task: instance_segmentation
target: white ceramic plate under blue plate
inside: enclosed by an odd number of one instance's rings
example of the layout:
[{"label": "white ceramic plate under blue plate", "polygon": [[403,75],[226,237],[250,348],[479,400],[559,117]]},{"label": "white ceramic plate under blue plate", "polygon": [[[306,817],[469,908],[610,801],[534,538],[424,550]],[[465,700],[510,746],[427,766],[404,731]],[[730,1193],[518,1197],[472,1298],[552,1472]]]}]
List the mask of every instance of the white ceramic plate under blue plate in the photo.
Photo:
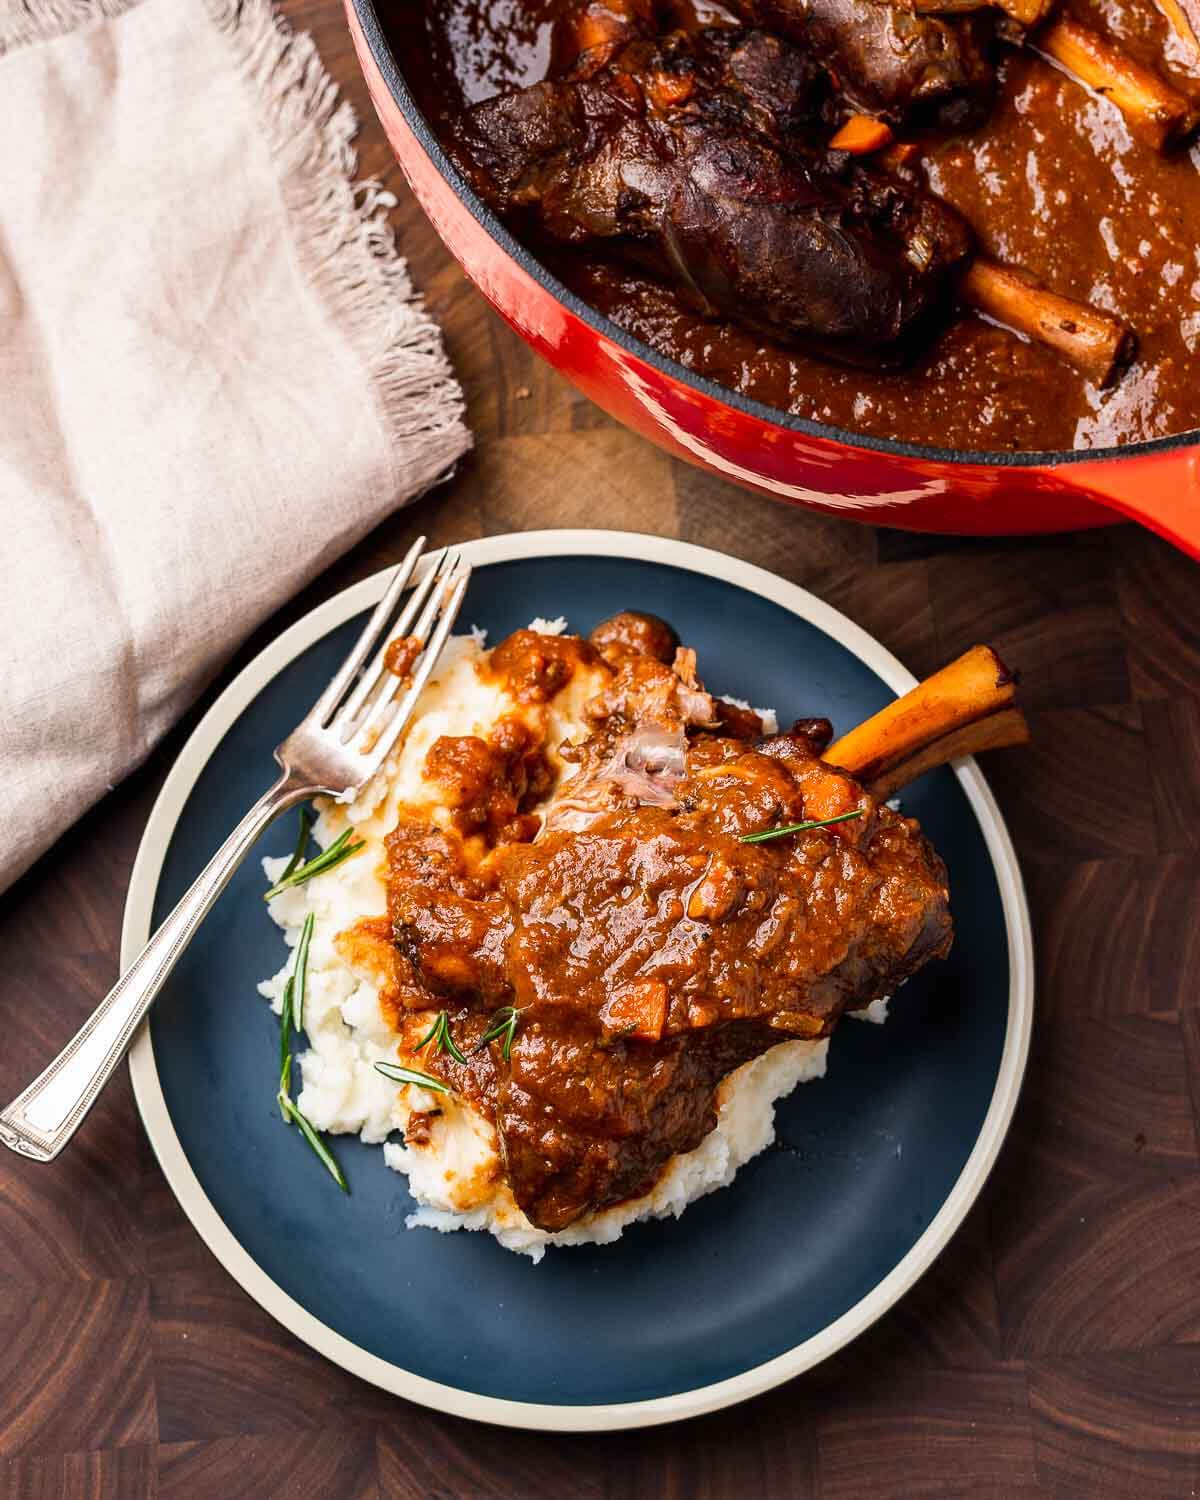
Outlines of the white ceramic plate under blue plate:
[{"label": "white ceramic plate under blue plate", "polygon": [[[681,1219],[634,1225],[616,1245],[551,1250],[538,1266],[480,1234],[404,1229],[412,1200],[377,1148],[342,1137],[336,1147],[353,1192],[344,1197],[275,1110],[278,1023],[254,988],[284,957],[281,935],[266,913],[258,857],[246,861],[173,974],[130,1058],[137,1101],[155,1152],[186,1214],[234,1278],[289,1329],[334,1361],[383,1388],[440,1410],[501,1424],[565,1430],[630,1427],[680,1419],[748,1398],[808,1368],[858,1335],[918,1279],[959,1225],[993,1165],[1012,1116],[1026,1059],[1032,1016],[1032,954],[1027,909],[1009,836],[977,767],[969,762],[928,775],[903,796],[948,864],[957,938],[949,961],[929,965],[901,991],[886,1025],[843,1024],[832,1040],[826,1079],[801,1086],[777,1108],[777,1144],[743,1168],[733,1185],[693,1204]],[[648,609],[667,618],[697,653],[709,689],[777,707],[780,719],[827,714],[841,733],[914,684],[900,663],[846,617],[772,574],[714,552],[662,539],[601,531],[546,531],[471,542],[462,549],[476,569],[460,623],[485,626],[493,643],[535,616],[565,616],[581,632],[620,608]],[[126,965],[234,823],[275,775],[271,752],[326,684],[385,585],[382,573],[329,600],[279,637],[222,694],[188,741],[152,812],[132,876],[121,955]],[[295,835],[290,818],[266,834],[258,854],[288,852]]]}]

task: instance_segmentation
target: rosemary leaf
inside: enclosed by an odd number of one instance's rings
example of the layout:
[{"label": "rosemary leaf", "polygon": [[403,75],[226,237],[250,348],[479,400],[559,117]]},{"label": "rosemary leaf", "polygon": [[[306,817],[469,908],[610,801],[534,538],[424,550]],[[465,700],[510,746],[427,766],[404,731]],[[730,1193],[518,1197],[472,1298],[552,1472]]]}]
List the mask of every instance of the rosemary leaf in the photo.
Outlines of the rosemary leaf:
[{"label": "rosemary leaf", "polygon": [[[431,1041],[438,1037],[441,1025],[446,1013],[442,1010],[437,1016],[433,1024],[423,1038],[413,1048],[413,1052],[419,1052]],[[435,1045],[434,1052],[435,1056],[440,1049]]]},{"label": "rosemary leaf", "polygon": [[264,894],[264,900],[269,901],[284,891],[304,883],[315,876],[325,873],[359,852],[366,846],[366,840],[361,840],[357,843],[349,843],[354,834],[353,828],[347,828],[330,846],[312,859],[300,865],[288,875],[284,876]]},{"label": "rosemary leaf", "polygon": [[473,1050],[477,1052],[483,1049],[489,1042],[504,1037],[501,1053],[504,1060],[509,1061],[511,1057],[511,1050],[517,1027],[520,1009],[510,1006],[506,1006],[499,1009],[492,1018],[492,1023]]},{"label": "rosemary leaf", "polygon": [[443,1038],[444,1048],[457,1063],[467,1064],[467,1058],[454,1041],[450,1033],[448,1019],[443,1031]]},{"label": "rosemary leaf", "polygon": [[292,1019],[297,1032],[304,1030],[304,1011],[309,948],[313,932],[315,920],[314,915],[310,911],[305,919],[298,944],[294,969],[294,988],[292,1012]]},{"label": "rosemary leaf", "polygon": [[306,807],[301,807],[299,815],[299,829],[295,849],[281,877],[282,882],[288,880],[302,862],[307,849],[314,819],[311,810]]},{"label": "rosemary leaf", "polygon": [[[286,1094],[290,1088],[291,1056],[290,1043],[292,1027],[294,981],[290,975],[285,985],[280,1026],[280,1075],[279,1094]],[[288,1123],[288,1117],[281,1101],[280,1110],[284,1123]]]},{"label": "rosemary leaf", "polygon": [[432,1055],[437,1056],[443,1051],[447,1051],[455,1061],[466,1065],[467,1059],[453,1039],[450,1030],[448,1013],[444,1009],[438,1013],[433,1025],[423,1038],[414,1048],[414,1052],[418,1052],[432,1041],[434,1043]]},{"label": "rosemary leaf", "polygon": [[833,817],[780,826],[742,837],[739,841],[749,844],[761,843],[787,835],[803,832],[836,824],[862,817],[863,813],[861,809]]},{"label": "rosemary leaf", "polygon": [[375,1069],[391,1081],[416,1085],[437,1093],[450,1094],[451,1090],[446,1084],[420,1071],[384,1061],[377,1061],[374,1065]]},{"label": "rosemary leaf", "polygon": [[299,1128],[304,1138],[321,1161],[342,1191],[348,1194],[350,1190],[340,1166],[311,1124],[293,1101],[285,1093],[280,1093],[280,1104]]}]

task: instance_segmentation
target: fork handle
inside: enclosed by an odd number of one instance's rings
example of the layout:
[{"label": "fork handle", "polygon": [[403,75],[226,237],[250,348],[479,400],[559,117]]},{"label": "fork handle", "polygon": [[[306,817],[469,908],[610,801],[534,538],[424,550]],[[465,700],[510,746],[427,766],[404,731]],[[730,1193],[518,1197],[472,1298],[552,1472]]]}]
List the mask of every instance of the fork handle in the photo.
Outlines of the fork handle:
[{"label": "fork handle", "polygon": [[0,1115],[0,1141],[22,1155],[44,1162],[54,1159],[72,1137],[127,1050],[137,1028],[199,926],[260,834],[277,815],[320,790],[285,772],[243,818],[121,978],[55,1060]]}]

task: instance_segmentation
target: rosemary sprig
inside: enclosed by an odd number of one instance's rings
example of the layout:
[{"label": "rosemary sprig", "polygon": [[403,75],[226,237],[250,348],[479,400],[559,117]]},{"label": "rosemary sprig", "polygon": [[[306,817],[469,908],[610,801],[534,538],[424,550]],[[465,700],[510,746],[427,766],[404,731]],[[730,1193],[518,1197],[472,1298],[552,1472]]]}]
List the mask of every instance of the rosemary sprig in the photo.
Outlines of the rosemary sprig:
[{"label": "rosemary sprig", "polygon": [[374,1068],[391,1081],[416,1085],[438,1093],[450,1094],[452,1090],[441,1081],[417,1070],[384,1061],[375,1061]]},{"label": "rosemary sprig", "polygon": [[478,1052],[494,1039],[504,1038],[501,1051],[504,1060],[509,1061],[521,1009],[510,1006],[506,1006],[499,1009],[492,1018],[492,1023],[473,1051]]},{"label": "rosemary sprig", "polygon": [[280,879],[287,880],[302,862],[307,849],[314,820],[311,810],[306,807],[301,807],[299,815],[299,829],[295,849]]},{"label": "rosemary sprig", "polygon": [[306,916],[297,947],[294,969],[294,987],[292,1007],[292,1019],[296,1032],[304,1030],[304,1020],[308,955],[315,922],[314,914],[310,911]]},{"label": "rosemary sprig", "polygon": [[740,842],[751,844],[761,843],[787,835],[803,832],[863,817],[862,809],[832,817],[776,827],[741,837]]},{"label": "rosemary sprig", "polygon": [[286,1124],[289,1117],[282,1101],[290,1092],[291,1065],[292,1055],[290,1046],[293,1022],[293,1005],[294,979],[290,975],[285,984],[282,1007],[280,1029],[280,1074],[278,1094],[281,1117]]},{"label": "rosemary sprig", "polygon": [[462,1064],[467,1064],[467,1058],[454,1041],[450,1032],[448,1012],[441,1010],[433,1025],[422,1040],[414,1047],[413,1052],[419,1052],[429,1043],[434,1043],[431,1055],[438,1056],[444,1050],[456,1061]]},{"label": "rosemary sprig", "polygon": [[330,846],[312,859],[297,866],[290,874],[286,874],[264,894],[264,900],[270,900],[285,890],[295,887],[318,875],[325,873],[359,852],[366,846],[366,840],[361,840],[357,843],[350,843],[354,830],[348,827]]},{"label": "rosemary sprig", "polygon": [[281,1089],[280,1098],[281,1107],[300,1129],[302,1135],[343,1192],[348,1194],[350,1190],[340,1166],[316,1131],[292,1099]]},{"label": "rosemary sprig", "polygon": [[306,1141],[342,1190],[348,1194],[350,1190],[338,1163],[313,1127],[290,1096],[293,1053],[291,1049],[292,1033],[300,1031],[306,980],[308,951],[315,919],[311,913],[306,918],[298,945],[296,964],[285,984],[281,1012],[280,1035],[280,1069],[277,1102],[283,1123],[295,1123]]}]

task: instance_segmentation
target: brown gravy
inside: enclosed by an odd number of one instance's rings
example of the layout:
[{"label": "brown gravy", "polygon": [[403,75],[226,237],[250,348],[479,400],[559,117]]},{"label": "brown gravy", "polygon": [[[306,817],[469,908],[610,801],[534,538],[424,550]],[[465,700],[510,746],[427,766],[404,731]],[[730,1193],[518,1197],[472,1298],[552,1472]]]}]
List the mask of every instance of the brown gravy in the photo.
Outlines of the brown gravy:
[{"label": "brown gravy", "polygon": [[[789,413],[876,436],[975,450],[1093,449],[1146,440],[1200,427],[1200,144],[1165,158],[1133,139],[1118,111],[1027,51],[1008,53],[995,109],[985,126],[963,135],[928,140],[923,159],[930,185],[964,213],[991,254],[1024,267],[1053,289],[1123,316],[1139,333],[1139,358],[1116,384],[1101,391],[1052,353],[968,314],[954,318],[918,363],[898,373],[853,369],[768,344],[740,328],[695,314],[664,284],[592,251],[543,256],[560,279],[592,306],[662,353],[722,385]],[[566,0],[393,0],[383,15],[417,100],[439,133],[461,107],[543,78],[549,65],[551,27]],[[1200,97],[1200,62],[1192,63],[1150,0],[1072,0],[1072,13],[1111,32],[1128,51],[1193,97]]]},{"label": "brown gravy", "polygon": [[[864,1008],[949,947],[952,935],[945,868],[916,825],[820,757],[830,726],[815,720],[765,738],[759,717],[712,700],[695,678],[695,658],[660,619],[626,612],[596,628],[590,641],[518,631],[492,651],[485,670],[524,702],[549,703],[581,669],[599,667],[604,685],[583,710],[594,732],[572,750],[583,789],[551,799],[539,738],[513,719],[502,719],[487,741],[473,736],[437,739],[424,768],[454,811],[454,829],[401,818],[386,840],[391,953],[377,953],[387,925],[372,920],[343,935],[342,952],[387,974],[383,1014],[411,1048],[440,1009],[459,1053],[433,1046],[419,1065],[495,1122],[506,1181],[529,1221],[546,1230],[563,1229],[583,1213],[646,1191],[670,1156],[693,1149],[716,1124],[716,1089],[725,1075],[784,1039],[828,1036],[845,1010]],[[809,820],[837,819],[759,842],[744,837]],[[637,761],[646,785],[632,792],[626,770]]]}]

